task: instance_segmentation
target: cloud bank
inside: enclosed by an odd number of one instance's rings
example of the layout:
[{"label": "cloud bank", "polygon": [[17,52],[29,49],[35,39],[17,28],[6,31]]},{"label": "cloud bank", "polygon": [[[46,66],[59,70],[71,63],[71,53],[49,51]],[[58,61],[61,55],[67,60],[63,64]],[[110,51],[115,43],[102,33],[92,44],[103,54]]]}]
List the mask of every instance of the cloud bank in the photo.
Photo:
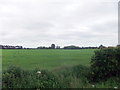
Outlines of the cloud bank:
[{"label": "cloud bank", "polygon": [[19,45],[21,45],[27,47],[31,47],[44,46],[42,45],[48,46],[53,43],[57,45],[63,46],[68,45],[89,46],[97,46],[101,44],[108,46],[117,45],[118,43],[118,0],[1,0],[0,3],[0,37],[1,39],[0,44]]}]

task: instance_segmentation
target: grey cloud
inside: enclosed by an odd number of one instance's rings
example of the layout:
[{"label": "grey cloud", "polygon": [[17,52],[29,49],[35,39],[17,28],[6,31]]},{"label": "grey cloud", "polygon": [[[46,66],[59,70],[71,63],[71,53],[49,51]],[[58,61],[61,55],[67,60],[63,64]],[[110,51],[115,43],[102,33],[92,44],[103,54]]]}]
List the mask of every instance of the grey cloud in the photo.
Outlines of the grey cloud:
[{"label": "grey cloud", "polygon": [[[1,44],[17,44],[33,47],[39,46],[39,44],[48,46],[49,44],[54,43],[58,44],[62,46],[69,44],[73,44],[80,45],[92,45],[92,46],[101,44],[110,45],[116,45],[117,43],[117,4],[118,0],[91,0],[93,1],[85,0],[86,1],[78,0],[28,0],[1,0],[0,3],[0,35],[2,39],[2,41],[0,41]],[[114,42],[109,42],[112,41]]]}]

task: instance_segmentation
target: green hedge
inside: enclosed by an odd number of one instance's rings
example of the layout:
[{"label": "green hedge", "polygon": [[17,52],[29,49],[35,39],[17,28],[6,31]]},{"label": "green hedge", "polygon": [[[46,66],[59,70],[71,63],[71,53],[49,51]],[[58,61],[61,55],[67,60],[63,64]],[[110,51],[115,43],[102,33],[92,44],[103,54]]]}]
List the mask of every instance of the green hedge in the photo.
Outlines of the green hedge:
[{"label": "green hedge", "polygon": [[105,48],[107,49],[103,49],[95,51],[95,55],[92,57],[91,62],[91,80],[93,81],[97,81],[106,80],[111,77],[120,77],[120,48]]}]

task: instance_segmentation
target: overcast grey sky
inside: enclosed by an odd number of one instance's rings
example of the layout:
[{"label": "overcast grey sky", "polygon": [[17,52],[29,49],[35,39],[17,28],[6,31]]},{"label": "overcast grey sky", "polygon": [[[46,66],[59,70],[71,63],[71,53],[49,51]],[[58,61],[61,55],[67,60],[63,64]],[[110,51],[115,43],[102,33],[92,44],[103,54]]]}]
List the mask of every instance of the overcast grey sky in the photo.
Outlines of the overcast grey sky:
[{"label": "overcast grey sky", "polygon": [[27,47],[48,46],[49,46],[53,43],[60,46],[72,45],[83,46],[98,46],[101,44],[108,46],[117,45],[118,43],[118,0],[0,0],[0,35],[1,41],[0,39],[0,44],[17,45],[21,45]]}]

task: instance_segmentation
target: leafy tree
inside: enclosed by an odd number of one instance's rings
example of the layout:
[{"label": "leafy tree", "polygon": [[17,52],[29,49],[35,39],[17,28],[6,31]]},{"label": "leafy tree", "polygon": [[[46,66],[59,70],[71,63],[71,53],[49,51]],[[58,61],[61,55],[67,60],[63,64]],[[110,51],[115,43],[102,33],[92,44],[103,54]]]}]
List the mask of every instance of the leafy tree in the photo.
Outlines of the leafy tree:
[{"label": "leafy tree", "polygon": [[51,44],[51,49],[55,49],[55,44]]}]

